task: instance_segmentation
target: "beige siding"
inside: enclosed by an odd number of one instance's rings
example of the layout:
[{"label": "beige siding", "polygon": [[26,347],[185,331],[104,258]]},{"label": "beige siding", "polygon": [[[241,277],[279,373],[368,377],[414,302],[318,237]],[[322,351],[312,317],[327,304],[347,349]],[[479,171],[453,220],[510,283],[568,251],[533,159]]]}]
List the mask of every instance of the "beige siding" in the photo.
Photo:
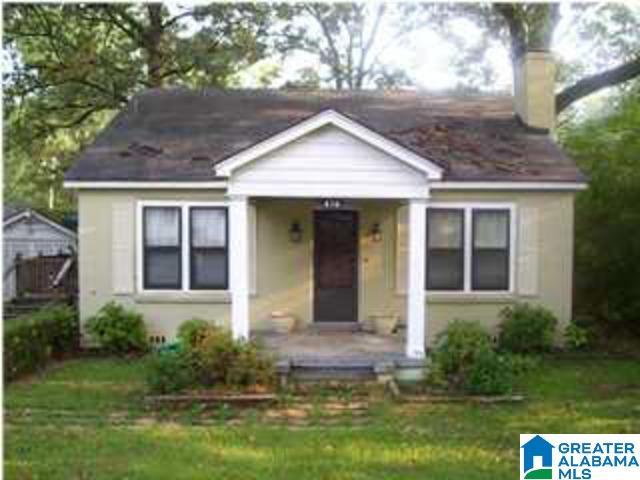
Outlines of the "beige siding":
[{"label": "beige siding", "polygon": [[[483,296],[467,295],[428,297],[428,313],[427,337],[430,342],[449,321],[455,318],[477,319],[490,326],[496,325],[499,310],[516,300],[524,300],[545,305],[556,313],[564,325],[570,319],[573,246],[573,193],[516,193],[442,192],[433,193],[433,201],[472,202],[514,202],[518,208],[535,208],[538,212],[537,257],[538,293],[528,296]],[[131,192],[80,192],[79,197],[80,221],[80,262],[81,314],[84,320],[108,300],[115,299],[136,308],[143,313],[155,333],[172,337],[181,322],[194,316],[211,319],[228,326],[229,316],[228,296],[223,294],[215,296],[169,295],[150,297],[138,294],[114,295],[112,278],[111,213],[114,204],[125,196],[132,196],[135,201],[143,199],[218,200],[222,197],[210,193],[145,191]],[[304,324],[312,322],[313,230],[313,211],[317,203],[310,200],[280,200],[256,199],[257,280],[256,291],[251,300],[251,329],[268,328],[270,313],[275,310],[289,310]],[[360,212],[359,301],[359,321],[365,320],[371,315],[404,315],[406,296],[397,292],[396,275],[397,214],[400,201],[354,201],[351,206]],[[302,242],[295,244],[290,242],[288,230],[293,221],[299,221],[304,232]],[[372,242],[369,232],[375,222],[381,223],[382,242]]]},{"label": "beige siding", "polygon": [[[108,301],[114,300],[139,311],[144,315],[152,335],[163,335],[169,338],[173,337],[179,324],[188,319],[198,317],[211,320],[223,325],[229,325],[229,307],[227,295],[194,295],[186,296],[182,294],[145,295],[137,293],[114,293],[113,273],[114,249],[112,243],[112,213],[114,206],[121,205],[123,199],[128,199],[135,203],[140,200],[219,201],[222,197],[216,193],[177,191],[82,191],[78,196],[79,218],[79,268],[80,312],[83,322]],[[135,268],[132,264],[132,272]]]}]

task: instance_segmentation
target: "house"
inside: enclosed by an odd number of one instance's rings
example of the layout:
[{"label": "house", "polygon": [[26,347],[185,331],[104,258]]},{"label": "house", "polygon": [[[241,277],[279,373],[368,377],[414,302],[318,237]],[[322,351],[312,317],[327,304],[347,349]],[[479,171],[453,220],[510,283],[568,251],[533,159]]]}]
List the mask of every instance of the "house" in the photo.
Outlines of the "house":
[{"label": "house", "polygon": [[525,473],[534,467],[534,457],[541,457],[541,468],[552,468],[553,464],[552,457],[554,446],[539,435],[536,435],[523,445],[520,447],[524,450],[523,455],[524,455],[523,468]]},{"label": "house", "polygon": [[84,320],[111,299],[142,312],[155,336],[173,338],[181,321],[195,317],[215,320],[241,339],[271,327],[275,311],[295,316],[300,326],[352,327],[373,318],[406,324],[404,355],[418,360],[445,325],[455,318],[477,319],[494,328],[500,309],[519,300],[548,306],[566,326],[572,311],[573,205],[575,192],[586,187],[584,176],[554,142],[554,64],[550,53],[529,51],[519,64],[514,96],[445,97],[409,92],[270,91],[157,89],[138,94],[83,153],[65,176],[65,187],[78,191],[80,314]]},{"label": "house", "polygon": [[28,207],[9,204],[5,204],[3,216],[3,255],[4,267],[3,276],[4,282],[3,297],[6,302],[16,295],[15,261],[17,256],[24,258],[55,255],[61,253],[68,254],[75,251],[77,242],[76,233],[64,226],[48,218],[44,215]]}]

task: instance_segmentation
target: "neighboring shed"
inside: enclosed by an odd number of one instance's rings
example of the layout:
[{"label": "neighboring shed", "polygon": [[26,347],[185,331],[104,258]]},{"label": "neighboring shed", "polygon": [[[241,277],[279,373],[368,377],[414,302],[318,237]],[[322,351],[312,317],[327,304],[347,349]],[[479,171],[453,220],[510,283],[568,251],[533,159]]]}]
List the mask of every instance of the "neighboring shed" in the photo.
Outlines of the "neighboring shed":
[{"label": "neighboring shed", "polygon": [[76,250],[77,240],[76,233],[31,209],[5,204],[3,222],[3,276],[4,282],[3,297],[6,302],[16,295],[15,286],[15,277],[14,260],[19,253],[24,259],[40,255],[55,255],[61,252],[70,253]]}]

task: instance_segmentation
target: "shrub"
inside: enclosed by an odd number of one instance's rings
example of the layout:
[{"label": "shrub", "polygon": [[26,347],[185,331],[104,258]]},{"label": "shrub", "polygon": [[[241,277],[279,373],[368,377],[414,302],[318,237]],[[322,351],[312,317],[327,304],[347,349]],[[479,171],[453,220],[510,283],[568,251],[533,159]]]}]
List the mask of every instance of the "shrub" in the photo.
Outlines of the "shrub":
[{"label": "shrub", "polygon": [[224,384],[230,386],[270,385],[275,377],[275,371],[273,362],[264,352],[260,346],[252,342],[234,341],[229,331],[210,325],[201,339],[190,348],[195,371],[199,382],[206,386],[217,384]]},{"label": "shrub", "polygon": [[151,358],[148,369],[147,376],[147,383],[150,389],[154,393],[160,394],[177,393],[195,384],[195,374],[189,354],[183,349],[180,348],[175,350],[154,353]]},{"label": "shrub", "polygon": [[508,355],[501,355],[491,350],[480,351],[470,368],[468,376],[465,383],[465,389],[471,393],[485,395],[505,394],[511,392],[513,387],[514,375],[514,369],[511,363]]},{"label": "shrub", "polygon": [[190,347],[194,346],[202,340],[206,334],[213,326],[212,324],[202,319],[195,318],[184,322],[179,327],[177,335],[179,341],[184,345]]},{"label": "shrub", "polygon": [[455,320],[449,325],[445,331],[438,336],[432,357],[432,363],[430,371],[429,380],[435,383],[445,383],[449,386],[456,388],[464,385],[470,370],[478,355],[491,350],[491,342],[489,334],[478,322]]},{"label": "shrub", "polygon": [[544,307],[534,306],[524,303],[504,308],[500,314],[502,319],[499,336],[499,346],[503,350],[515,353],[528,353],[549,351],[552,347],[557,319],[553,313]]},{"label": "shrub", "polygon": [[574,322],[570,322],[565,329],[564,334],[565,347],[571,350],[579,350],[584,349],[588,345],[589,341],[589,333],[587,329],[578,325]]},{"label": "shrub", "polygon": [[50,358],[74,352],[78,348],[79,340],[79,326],[77,312],[70,307],[60,306],[61,307],[46,308],[28,316],[16,319],[5,323],[4,334],[4,377],[7,382],[44,366]]},{"label": "shrub", "polygon": [[275,371],[272,359],[265,355],[261,347],[257,343],[250,342],[242,344],[238,352],[236,359],[230,367],[227,374],[227,383],[231,385],[242,386],[263,385],[272,385],[275,381]]},{"label": "shrub", "polygon": [[101,347],[109,352],[117,354],[146,351],[149,346],[147,332],[142,315],[136,312],[128,310],[114,302],[109,302],[103,306],[97,314],[89,319],[86,324],[87,330],[93,339],[99,343]]}]

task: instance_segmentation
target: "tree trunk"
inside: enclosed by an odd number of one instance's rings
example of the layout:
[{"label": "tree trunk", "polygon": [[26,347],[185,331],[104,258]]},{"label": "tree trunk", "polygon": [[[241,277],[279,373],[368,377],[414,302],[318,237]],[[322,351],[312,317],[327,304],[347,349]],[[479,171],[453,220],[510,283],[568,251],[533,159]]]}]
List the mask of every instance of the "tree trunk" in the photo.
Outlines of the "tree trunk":
[{"label": "tree trunk", "polygon": [[149,25],[144,35],[143,41],[147,56],[148,83],[151,87],[156,88],[162,87],[164,83],[164,77],[163,73],[164,61],[162,50],[162,42],[164,33],[163,16],[163,5],[154,3],[147,5],[147,10]]}]

